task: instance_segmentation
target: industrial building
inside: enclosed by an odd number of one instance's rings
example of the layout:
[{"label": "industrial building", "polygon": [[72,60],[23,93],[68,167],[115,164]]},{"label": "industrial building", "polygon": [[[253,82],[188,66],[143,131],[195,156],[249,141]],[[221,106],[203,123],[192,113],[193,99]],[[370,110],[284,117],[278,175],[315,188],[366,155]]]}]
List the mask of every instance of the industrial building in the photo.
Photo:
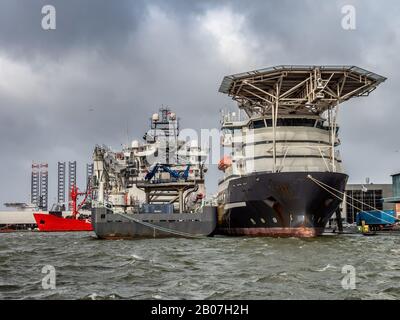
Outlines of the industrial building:
[{"label": "industrial building", "polygon": [[384,200],[384,202],[389,206],[390,204],[393,210],[393,206],[396,213],[397,219],[400,219],[400,173],[397,173],[390,176],[392,176],[392,194],[386,197],[385,195]]},{"label": "industrial building", "polygon": [[349,223],[355,223],[357,213],[361,211],[370,211],[375,209],[380,210],[393,210],[394,206],[393,203],[388,202],[383,198],[392,198],[393,196],[392,184],[381,184],[368,183],[364,184],[347,184],[345,192],[345,196],[342,209],[342,217]]}]

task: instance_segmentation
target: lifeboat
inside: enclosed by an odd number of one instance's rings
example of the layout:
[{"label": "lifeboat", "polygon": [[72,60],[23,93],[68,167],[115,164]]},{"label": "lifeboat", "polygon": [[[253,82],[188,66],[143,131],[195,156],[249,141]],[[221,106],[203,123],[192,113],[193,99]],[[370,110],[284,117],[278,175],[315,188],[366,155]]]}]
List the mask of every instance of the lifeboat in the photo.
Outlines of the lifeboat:
[{"label": "lifeboat", "polygon": [[218,169],[222,171],[224,171],[228,168],[232,166],[232,160],[230,156],[225,155],[219,162],[218,165]]}]

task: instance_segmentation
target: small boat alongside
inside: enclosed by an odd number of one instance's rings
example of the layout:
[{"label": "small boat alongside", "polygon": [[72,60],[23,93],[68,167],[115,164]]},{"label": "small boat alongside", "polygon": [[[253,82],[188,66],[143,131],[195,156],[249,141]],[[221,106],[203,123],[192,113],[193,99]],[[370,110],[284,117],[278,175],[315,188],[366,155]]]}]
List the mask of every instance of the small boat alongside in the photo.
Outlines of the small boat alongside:
[{"label": "small boat alongside", "polygon": [[62,215],[58,215],[54,213],[34,213],[34,217],[38,227],[39,231],[46,232],[55,232],[78,231],[92,231],[93,229],[90,218],[85,218],[63,217]]},{"label": "small boat alongside", "polygon": [[[83,205],[86,201],[90,192],[89,188],[87,192],[79,192],[79,190],[76,186],[72,186],[70,193],[71,198],[72,202],[72,214],[64,218],[61,211],[50,211],[49,213],[45,213],[41,212],[35,213],[33,215],[38,227],[38,230],[42,232],[61,232],[84,231],[92,231],[93,229],[90,217],[79,213],[79,211]],[[77,206],[77,198],[82,195],[86,196],[79,206]]]}]

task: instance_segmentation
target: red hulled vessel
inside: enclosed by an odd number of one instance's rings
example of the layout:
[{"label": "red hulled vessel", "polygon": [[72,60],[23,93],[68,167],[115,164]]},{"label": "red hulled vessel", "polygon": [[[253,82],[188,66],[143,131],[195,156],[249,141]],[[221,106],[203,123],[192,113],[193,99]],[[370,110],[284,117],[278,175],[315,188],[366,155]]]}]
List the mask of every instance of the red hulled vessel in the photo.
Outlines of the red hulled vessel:
[{"label": "red hulled vessel", "polygon": [[[80,215],[79,211],[85,202],[90,192],[81,193],[76,186],[72,186],[70,194],[71,195],[72,207],[72,215],[67,217],[62,216],[61,212],[45,214],[46,213],[34,213],[34,217],[38,227],[39,231],[48,232],[55,232],[78,231],[92,231],[93,229],[92,224],[90,218],[85,218]],[[81,204],[77,208],[77,198],[81,195],[85,195],[85,197]]]}]

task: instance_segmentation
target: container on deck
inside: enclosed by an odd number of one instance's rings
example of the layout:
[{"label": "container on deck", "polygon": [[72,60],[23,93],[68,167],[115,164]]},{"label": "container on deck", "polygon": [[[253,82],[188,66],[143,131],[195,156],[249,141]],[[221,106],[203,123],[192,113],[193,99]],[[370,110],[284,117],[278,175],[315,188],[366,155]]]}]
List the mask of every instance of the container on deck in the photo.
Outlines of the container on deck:
[{"label": "container on deck", "polygon": [[173,213],[173,205],[171,204],[144,204],[143,203],[141,212],[144,213],[171,214]]}]

